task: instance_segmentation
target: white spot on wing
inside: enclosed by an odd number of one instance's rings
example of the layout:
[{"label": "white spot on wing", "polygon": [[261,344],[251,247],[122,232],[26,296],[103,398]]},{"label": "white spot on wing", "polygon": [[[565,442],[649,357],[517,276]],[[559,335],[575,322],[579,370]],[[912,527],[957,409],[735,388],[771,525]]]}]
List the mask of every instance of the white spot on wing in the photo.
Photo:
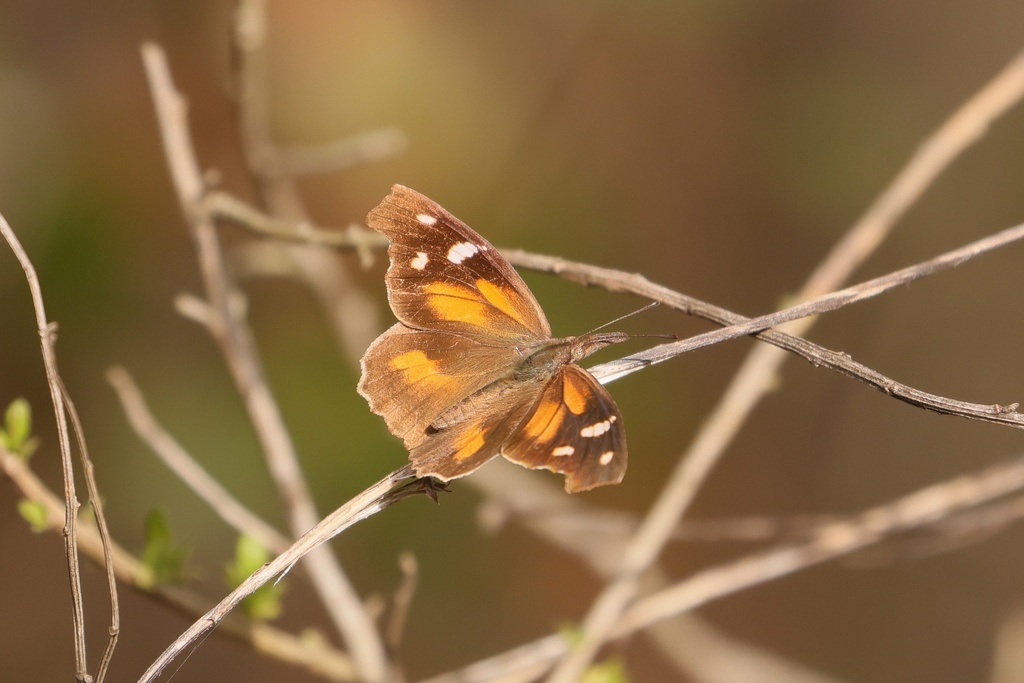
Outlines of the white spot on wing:
[{"label": "white spot on wing", "polygon": [[584,437],[596,437],[602,435],[610,430],[612,421],[614,421],[615,417],[614,415],[609,418],[585,427],[580,430],[580,435]]},{"label": "white spot on wing", "polygon": [[447,256],[448,260],[454,264],[460,264],[465,260],[477,254],[481,249],[476,244],[469,242],[461,242],[452,246],[449,250]]},{"label": "white spot on wing", "polygon": [[615,453],[614,451],[606,451],[600,455],[599,460],[599,465],[605,466],[609,464],[613,460]]},{"label": "white spot on wing", "polygon": [[420,271],[424,270],[429,261],[427,254],[424,252],[417,252],[417,256],[409,261],[410,268]]},{"label": "white spot on wing", "polygon": [[563,445],[556,448],[552,450],[551,455],[557,457],[568,456],[572,455],[575,451],[574,447],[570,445]]},{"label": "white spot on wing", "polygon": [[433,216],[426,214],[416,214],[416,219],[422,224],[428,226],[432,226],[437,223],[437,218]]}]

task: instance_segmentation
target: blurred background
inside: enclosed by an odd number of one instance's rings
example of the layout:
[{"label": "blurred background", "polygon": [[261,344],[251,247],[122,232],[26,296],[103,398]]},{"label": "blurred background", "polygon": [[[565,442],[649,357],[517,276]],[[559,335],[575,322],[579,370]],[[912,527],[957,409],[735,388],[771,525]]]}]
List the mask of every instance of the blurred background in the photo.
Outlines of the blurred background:
[{"label": "blurred background", "polygon": [[[769,312],[796,288],[929,133],[1023,48],[1024,4],[1017,2],[604,2],[302,2],[270,3],[269,45],[273,130],[280,144],[316,145],[387,125],[404,130],[409,149],[395,160],[300,180],[301,194],[317,224],[341,227],[358,222],[398,181],[428,194],[495,243],[642,273],[652,280],[747,315]],[[190,554],[191,585],[218,600],[235,537],[132,433],[103,374],[112,363],[125,366],[141,385],[157,417],[204,466],[265,518],[285,528],[255,440],[216,347],[202,329],[174,312],[173,297],[202,291],[192,248],[167,171],[138,49],[144,39],[163,44],[188,107],[198,155],[223,188],[253,202],[258,196],[244,164],[233,97],[229,2],[0,2],[0,206],[38,268],[49,316],[60,324],[59,365],[82,415],[115,539],[139,553],[147,511],[159,507]],[[699,613],[729,636],[844,681],[984,681],[989,675],[997,633],[1024,601],[1024,530],[1019,525],[949,552],[928,552],[906,540],[722,599]],[[698,497],[692,519],[850,513],[1021,452],[1018,432],[913,409],[837,375],[792,360]],[[395,557],[407,549],[419,558],[420,584],[399,657],[411,679],[437,674],[538,638],[582,617],[601,584],[584,565],[511,523],[494,534],[477,525],[480,494],[458,481],[439,507],[415,498],[352,529],[332,544],[362,594],[390,596],[400,578]],[[1010,403],[1023,397],[1020,245],[822,319],[809,338],[918,388],[967,401]],[[251,318],[273,388],[325,514],[405,461],[405,452],[356,393],[357,359],[341,352],[312,295],[291,280],[265,278],[247,282]],[[1017,107],[940,178],[856,279],[884,274],[1024,220],[1024,108]],[[742,340],[687,355],[611,385],[628,427],[631,463],[624,484],[585,495],[587,503],[642,514],[753,342]],[[17,490],[1,484],[0,667],[8,680],[54,680],[73,671],[68,590],[61,538],[31,533],[16,511]],[[42,444],[32,467],[59,491],[58,452],[27,287],[7,248],[0,249],[0,405],[24,395],[35,407]],[[112,680],[132,680],[190,621],[128,589]],[[557,334],[579,334],[641,305],[641,301],[526,273]],[[186,662],[178,680],[315,680],[214,634]],[[663,563],[675,578],[749,551],[750,544],[690,542],[673,545]],[[281,628],[331,630],[301,571],[291,573]],[[666,665],[640,636],[613,648],[637,681],[696,680]],[[107,629],[103,574],[87,561],[83,572],[93,662]],[[621,324],[628,331],[691,335],[709,326],[662,309]],[[384,296],[384,258],[364,273],[353,255],[338,255],[379,308],[381,326],[391,323]],[[229,242],[245,236],[226,227]]]}]

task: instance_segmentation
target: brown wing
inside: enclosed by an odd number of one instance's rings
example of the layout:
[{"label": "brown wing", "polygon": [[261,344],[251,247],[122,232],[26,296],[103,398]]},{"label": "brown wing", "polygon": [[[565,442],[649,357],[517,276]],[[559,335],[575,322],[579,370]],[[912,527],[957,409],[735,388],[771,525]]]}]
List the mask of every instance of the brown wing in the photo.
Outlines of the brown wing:
[{"label": "brown wing", "polygon": [[507,382],[492,386],[446,412],[442,428],[429,434],[421,443],[410,449],[410,460],[418,477],[433,476],[447,481],[469,474],[499,454],[502,446],[521,423],[531,407],[539,386],[535,383]]},{"label": "brown wing", "polygon": [[501,449],[503,455],[511,461],[533,469],[546,469],[566,475],[565,488],[567,492],[582,492],[598,486],[621,483],[627,464],[627,450],[621,414],[607,390],[591,375],[578,365],[571,364],[562,367],[548,383],[526,419]]},{"label": "brown wing", "polygon": [[375,340],[367,350],[361,361],[362,374],[358,387],[359,393],[366,398],[373,412],[382,416],[391,432],[402,439],[410,450],[426,438],[428,427],[445,411],[507,372],[522,360],[514,347],[483,344],[475,338],[456,334],[415,330],[397,323]]},{"label": "brown wing", "polygon": [[394,185],[391,193],[368,216],[368,226],[388,236],[391,264],[386,277],[390,304],[397,318],[408,326],[420,329],[458,332],[497,342],[511,342],[550,338],[550,327],[539,305],[521,278],[503,256],[485,239],[429,198],[401,185]]}]

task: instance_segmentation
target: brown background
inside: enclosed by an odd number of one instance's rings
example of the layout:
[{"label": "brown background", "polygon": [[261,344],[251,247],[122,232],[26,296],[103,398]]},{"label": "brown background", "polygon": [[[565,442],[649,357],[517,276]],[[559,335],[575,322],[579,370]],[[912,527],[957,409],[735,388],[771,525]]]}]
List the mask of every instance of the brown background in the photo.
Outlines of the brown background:
[{"label": "brown background", "polygon": [[[358,220],[398,181],[429,194],[495,242],[644,273],[653,280],[746,314],[767,312],[796,287],[932,129],[1021,49],[1024,6],[1018,2],[574,2],[274,2],[270,16],[275,127],[280,141],[313,144],[388,124],[406,130],[411,148],[397,160],[301,182],[315,220],[336,227]],[[39,268],[50,317],[60,322],[60,366],[82,413],[116,539],[138,551],[146,511],[159,506],[190,549],[197,588],[216,598],[234,537],[130,432],[102,373],[113,362],[132,370],[164,424],[244,501],[277,524],[282,519],[239,403],[210,339],[172,311],[174,294],[200,291],[195,264],[166,170],[138,53],[141,40],[164,44],[178,84],[187,96],[201,163],[220,172],[225,188],[251,200],[228,91],[230,4],[193,2],[0,3],[0,206]],[[907,544],[803,573],[714,603],[701,613],[728,633],[848,681],[984,681],[998,627],[1024,595],[1024,533],[1014,528],[954,552],[934,555]],[[759,409],[698,498],[693,517],[852,512],[1020,451],[1020,435],[1012,430],[927,414],[801,362],[788,364],[779,390]],[[439,508],[414,499],[356,528],[334,544],[363,594],[390,594],[397,582],[396,553],[411,549],[421,561],[421,585],[401,655],[412,678],[431,675],[507,649],[581,617],[599,586],[587,569],[513,526],[489,536],[476,526],[477,493],[460,483]],[[1009,403],[1022,396],[1020,246],[823,319],[811,338],[919,388],[966,400]],[[341,357],[309,294],[286,280],[263,280],[250,285],[252,317],[271,380],[323,510],[331,509],[403,462],[404,453],[356,394],[354,359]],[[883,274],[1023,220],[1024,109],[1017,107],[942,177],[858,278]],[[689,355],[612,385],[629,429],[631,464],[624,485],[588,495],[588,502],[642,513],[752,342],[743,340]],[[0,485],[0,670],[5,680],[69,680],[72,670],[68,590],[59,537],[31,534],[15,511],[16,491]],[[37,342],[22,273],[6,249],[0,251],[0,404],[25,395],[37,409],[43,442],[33,467],[59,489],[59,470]],[[129,591],[112,680],[132,680],[188,622]],[[638,306],[640,302],[527,273],[558,334],[579,333]],[[178,680],[308,680],[214,635],[186,662]],[[678,577],[748,549],[735,543],[674,545],[665,563]],[[283,628],[329,627],[299,572],[292,574]],[[106,621],[100,571],[85,567],[91,652],[98,655]],[[637,681],[678,680],[638,638],[622,652]],[[691,334],[707,327],[665,310],[623,324],[628,330]],[[380,262],[361,282],[384,306]]]}]

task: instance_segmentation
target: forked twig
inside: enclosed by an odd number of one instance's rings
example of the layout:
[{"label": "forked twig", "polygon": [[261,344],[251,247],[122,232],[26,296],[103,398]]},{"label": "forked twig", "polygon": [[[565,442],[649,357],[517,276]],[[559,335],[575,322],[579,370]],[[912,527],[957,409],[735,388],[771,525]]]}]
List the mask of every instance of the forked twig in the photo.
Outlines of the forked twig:
[{"label": "forked twig", "polygon": [[96,679],[97,683],[103,682],[112,659],[120,633],[120,616],[116,574],[114,569],[113,544],[108,527],[93,463],[89,454],[83,426],[76,407],[62,379],[59,378],[61,392],[76,439],[83,468],[83,474],[95,518],[97,531],[102,551],[102,564],[105,569],[111,608],[110,625],[108,631],[109,638],[97,669]]},{"label": "forked twig", "polygon": [[[297,536],[314,527],[320,518],[301,472],[293,444],[266,380],[251,332],[232,302],[235,295],[234,285],[226,269],[217,230],[212,218],[203,212],[201,203],[205,189],[186,121],[183,99],[176,89],[163,51],[156,44],[144,44],[141,50],[166,155],[181,209],[189,224],[210,309],[208,327],[219,347],[244,402],[272,478],[279,491],[292,532]],[[383,648],[373,623],[336,558],[328,549],[322,548],[310,553],[305,566],[327,612],[350,648],[361,674],[369,681],[381,680],[386,670]]]},{"label": "forked twig", "polygon": [[[233,638],[248,645],[253,651],[267,655],[335,681],[355,681],[357,677],[352,661],[347,655],[325,644],[314,643],[307,638],[292,635],[265,623],[252,621],[238,614],[231,614],[221,625],[221,630]],[[107,549],[95,525],[81,519],[78,537],[79,549],[88,557],[101,564],[106,556],[111,556],[110,566],[118,581],[152,595],[159,601],[186,617],[194,618],[210,609],[210,601],[183,587],[153,583],[151,568],[113,541]],[[56,533],[62,533],[65,505],[32,471],[23,460],[5,451],[0,446],[0,469],[18,489],[25,498],[41,505],[45,511],[47,528]]]},{"label": "forked twig", "polygon": [[[241,0],[236,3],[233,25],[233,43],[236,71],[237,110],[242,149],[258,192],[272,214],[301,221],[308,219],[296,182],[281,173],[287,166],[280,155],[271,133],[271,104],[269,89],[267,36],[270,30],[266,0]],[[326,310],[338,310],[331,318],[337,336],[348,357],[354,362],[377,334],[378,309],[365,292],[354,284],[348,272],[328,254],[302,247],[281,245],[281,252],[289,257]],[[321,601],[351,651],[362,677],[369,683],[381,681],[386,677],[389,665],[383,641],[372,618],[336,557],[325,551],[310,556],[307,563],[317,585]],[[287,448],[265,449],[265,457],[290,522],[293,535],[298,536],[316,522],[319,515],[290,442]],[[361,153],[346,155],[346,162],[352,163]],[[377,153],[386,152],[386,144],[372,147]]]},{"label": "forked twig", "polygon": [[[77,498],[66,408],[72,409],[58,369],[55,349],[56,325],[47,320],[41,288],[35,268],[6,219],[0,214],[0,232],[21,265],[30,290],[46,375],[57,428],[64,488],[64,511],[65,521],[63,533],[72,601],[72,614],[76,677],[81,683],[89,683],[94,679],[88,672],[78,544],[78,513],[81,505]],[[98,671],[98,680],[102,680],[116,644],[119,627],[119,614],[115,583],[110,562],[105,562],[111,603],[111,617],[110,638]],[[83,447],[82,456],[90,487],[92,504],[98,509],[97,521],[104,521],[91,463]],[[109,558],[109,538],[104,524],[102,538],[105,558]]]},{"label": "forked twig", "polygon": [[[881,542],[893,535],[947,520],[1007,495],[1024,490],[1024,458],[1017,458],[971,474],[938,483],[816,528],[810,538],[778,545],[701,571],[670,586],[638,599],[627,607],[609,632],[609,638],[620,638],[650,627],[658,622],[749,588],[850,554]],[[529,680],[543,673],[555,659],[569,655],[574,647],[562,634],[552,634],[491,658],[472,664],[453,674],[446,674],[429,679],[421,683],[483,683],[507,676],[517,680]]]}]

